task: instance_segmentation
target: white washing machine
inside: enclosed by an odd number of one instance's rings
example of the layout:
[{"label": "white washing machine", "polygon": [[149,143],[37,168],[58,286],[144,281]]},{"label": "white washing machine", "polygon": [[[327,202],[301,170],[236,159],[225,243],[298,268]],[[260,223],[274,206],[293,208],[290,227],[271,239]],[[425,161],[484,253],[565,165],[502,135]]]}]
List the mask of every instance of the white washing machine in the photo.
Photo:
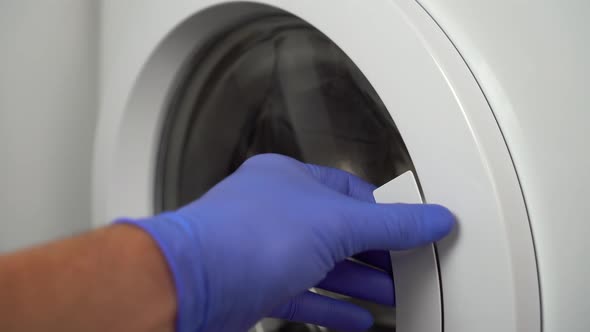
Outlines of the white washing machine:
[{"label": "white washing machine", "polygon": [[[264,152],[284,153],[308,162],[340,167],[379,185],[410,169],[417,180],[423,201],[447,205],[460,219],[457,233],[433,247],[396,258],[397,331],[586,331],[590,325],[586,302],[590,295],[590,268],[585,258],[590,248],[589,168],[590,116],[587,104],[590,69],[590,1],[580,1],[356,0],[265,0],[255,1],[189,0],[111,1],[102,2],[100,109],[94,168],[94,223],[99,226],[120,215],[142,216],[178,206],[194,199],[231,172],[248,156]],[[389,317],[380,317],[375,331],[394,330]],[[258,325],[260,331],[288,329]],[[315,327],[298,326],[291,329],[312,331]]]}]

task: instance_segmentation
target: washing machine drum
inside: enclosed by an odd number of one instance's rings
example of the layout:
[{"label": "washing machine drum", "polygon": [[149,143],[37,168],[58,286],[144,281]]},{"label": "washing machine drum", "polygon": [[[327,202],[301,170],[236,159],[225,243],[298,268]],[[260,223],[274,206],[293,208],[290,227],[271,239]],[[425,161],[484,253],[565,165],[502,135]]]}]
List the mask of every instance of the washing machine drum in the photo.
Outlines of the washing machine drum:
[{"label": "washing machine drum", "polygon": [[175,97],[164,132],[164,138],[161,148],[160,172],[162,187],[160,194],[162,209],[171,209],[192,201],[239,167],[248,158],[259,153],[280,153],[305,162],[340,168],[355,174],[376,185],[381,185],[413,167],[408,153],[389,113],[377,94],[357,67],[330,39],[308,24],[294,17],[271,17],[254,22],[231,32],[200,53],[190,65],[191,70]]},{"label": "washing machine drum", "polygon": [[[248,157],[263,153],[279,153],[306,162],[339,168],[353,173],[378,186],[413,168],[409,155],[389,113],[369,82],[342,50],[323,34],[308,24],[292,16],[275,16],[253,22],[230,32],[197,55],[189,65],[190,69],[175,97],[165,125],[160,153],[159,178],[159,210],[173,209],[192,201],[237,169]],[[363,303],[376,317],[376,323],[372,331],[392,330],[395,324],[395,310],[373,304]],[[319,327],[267,320],[257,326],[258,331],[320,331]]]}]

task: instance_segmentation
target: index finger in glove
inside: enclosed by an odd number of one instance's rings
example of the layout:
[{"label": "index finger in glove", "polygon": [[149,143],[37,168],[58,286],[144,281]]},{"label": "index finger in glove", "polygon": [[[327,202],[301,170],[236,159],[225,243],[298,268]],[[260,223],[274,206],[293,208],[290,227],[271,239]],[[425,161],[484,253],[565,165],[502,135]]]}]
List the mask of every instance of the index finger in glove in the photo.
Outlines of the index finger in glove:
[{"label": "index finger in glove", "polygon": [[339,240],[348,248],[347,257],[369,250],[404,250],[419,247],[440,240],[452,230],[455,223],[455,219],[451,212],[443,206],[431,204],[379,204],[358,202],[358,204],[352,204],[345,207],[347,211],[345,223],[347,231]]}]

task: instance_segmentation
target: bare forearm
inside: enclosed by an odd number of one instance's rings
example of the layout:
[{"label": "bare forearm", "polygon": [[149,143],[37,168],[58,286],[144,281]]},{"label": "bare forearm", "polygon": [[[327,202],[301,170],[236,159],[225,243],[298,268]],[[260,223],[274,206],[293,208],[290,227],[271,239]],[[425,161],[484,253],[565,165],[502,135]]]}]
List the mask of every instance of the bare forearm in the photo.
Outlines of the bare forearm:
[{"label": "bare forearm", "polygon": [[173,329],[175,308],[174,287],[164,259],[155,244],[147,234],[131,226],[116,225],[68,239],[0,257],[0,331],[10,332],[17,331],[169,331]]}]

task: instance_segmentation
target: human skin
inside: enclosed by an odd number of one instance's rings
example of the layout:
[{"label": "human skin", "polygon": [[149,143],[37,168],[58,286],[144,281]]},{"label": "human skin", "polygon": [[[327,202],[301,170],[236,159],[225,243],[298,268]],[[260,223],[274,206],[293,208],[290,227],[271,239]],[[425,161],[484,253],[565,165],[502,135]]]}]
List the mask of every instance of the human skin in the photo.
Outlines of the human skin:
[{"label": "human skin", "polygon": [[88,331],[173,331],[176,306],[174,285],[165,261],[157,246],[147,234],[133,226],[123,225],[113,225],[80,235],[24,250],[0,256],[0,331],[7,332],[32,331]]}]

